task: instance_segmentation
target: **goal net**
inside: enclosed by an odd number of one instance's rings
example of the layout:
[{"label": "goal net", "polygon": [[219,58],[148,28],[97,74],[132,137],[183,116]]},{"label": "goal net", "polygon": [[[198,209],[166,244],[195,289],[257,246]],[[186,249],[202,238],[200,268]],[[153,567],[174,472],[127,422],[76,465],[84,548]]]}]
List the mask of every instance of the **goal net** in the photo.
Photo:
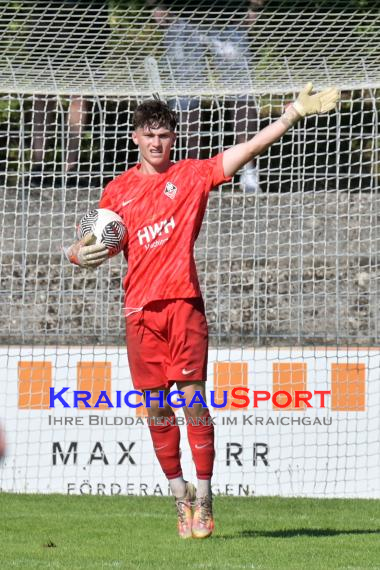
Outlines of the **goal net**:
[{"label": "goal net", "polygon": [[[180,123],[174,158],[207,158],[245,139],[277,118],[307,80],[312,80],[317,90],[333,84],[343,91],[338,110],[300,122],[247,169],[211,194],[203,228],[196,246],[196,259],[210,330],[208,393],[216,429],[215,493],[238,495],[269,495],[326,497],[379,497],[380,413],[379,368],[380,364],[379,173],[379,13],[351,5],[345,12],[338,1],[334,9],[316,11],[310,1],[298,12],[287,10],[287,2],[266,2],[259,10],[226,1],[224,8],[203,2],[196,11],[148,7],[128,9],[114,2],[0,2],[0,35],[3,52],[0,79],[0,300],[1,424],[6,440],[6,455],[0,467],[0,488],[5,491],[93,494],[168,494],[168,486],[156,461],[141,407],[130,407],[120,400],[132,387],[125,346],[122,279],[128,267],[120,255],[93,272],[79,270],[64,259],[61,247],[72,242],[79,218],[98,203],[104,184],[139,160],[131,139],[131,118],[137,103],[156,92],[178,111]],[[90,408],[73,407],[73,390],[91,391]],[[194,476],[190,451],[183,436],[182,456],[185,478]],[[94,407],[102,391],[106,391],[115,406]],[[50,390],[61,394],[50,408]],[[129,403],[139,405],[141,400],[131,396]]]}]

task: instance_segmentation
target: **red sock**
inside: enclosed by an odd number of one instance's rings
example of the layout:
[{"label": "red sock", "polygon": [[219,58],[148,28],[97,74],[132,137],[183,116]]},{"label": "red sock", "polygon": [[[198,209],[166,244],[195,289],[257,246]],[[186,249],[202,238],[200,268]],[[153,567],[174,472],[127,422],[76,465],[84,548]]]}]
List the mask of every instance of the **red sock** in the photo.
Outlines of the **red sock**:
[{"label": "red sock", "polygon": [[180,450],[179,446],[180,442],[180,431],[178,426],[175,422],[175,416],[171,416],[167,421],[165,425],[154,425],[152,417],[149,427],[155,453],[163,471],[168,479],[172,479],[183,476],[180,462]]},{"label": "red sock", "polygon": [[198,479],[211,479],[212,477],[215,454],[214,443],[214,428],[209,411],[208,409],[203,417],[200,418],[189,419],[187,425],[188,440],[190,445]]}]

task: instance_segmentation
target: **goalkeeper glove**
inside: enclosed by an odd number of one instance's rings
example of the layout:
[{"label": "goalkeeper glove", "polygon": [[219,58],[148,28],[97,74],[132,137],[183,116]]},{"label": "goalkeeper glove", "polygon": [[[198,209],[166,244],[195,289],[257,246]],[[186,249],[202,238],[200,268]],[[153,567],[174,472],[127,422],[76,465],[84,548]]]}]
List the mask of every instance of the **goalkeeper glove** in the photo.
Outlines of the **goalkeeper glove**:
[{"label": "goalkeeper glove", "polygon": [[328,112],[334,108],[340,97],[339,91],[335,88],[331,87],[313,95],[311,95],[313,88],[312,82],[308,82],[298,96],[295,102],[291,105],[289,107],[282,116],[282,119],[290,126],[294,125],[299,119],[312,114],[318,114]]},{"label": "goalkeeper glove", "polygon": [[76,242],[64,250],[66,257],[70,262],[83,268],[96,268],[108,259],[109,253],[108,248],[103,244],[99,244],[95,243],[96,239],[93,233],[89,233],[80,240]]}]

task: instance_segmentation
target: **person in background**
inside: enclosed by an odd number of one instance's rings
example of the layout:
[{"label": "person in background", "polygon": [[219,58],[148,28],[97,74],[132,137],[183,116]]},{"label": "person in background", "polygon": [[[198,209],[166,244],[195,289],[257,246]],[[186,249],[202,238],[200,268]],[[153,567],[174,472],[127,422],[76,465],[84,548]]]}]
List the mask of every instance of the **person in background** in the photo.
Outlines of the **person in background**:
[{"label": "person in background", "polygon": [[[231,87],[231,82],[244,92],[234,99],[229,98],[225,99],[226,121],[230,123],[236,135],[236,143],[243,143],[258,130],[258,113],[254,96],[250,94],[252,90],[252,84],[250,76],[250,43],[249,32],[266,0],[250,0],[248,9],[243,16],[241,3],[219,2],[209,2],[210,14],[201,25],[202,16],[195,11],[191,19],[187,14],[179,15],[169,10],[169,5],[160,2],[153,11],[153,16],[164,32],[164,45],[163,66],[168,66],[173,80],[177,88],[183,87],[191,91],[191,84],[198,86],[210,79],[210,67],[219,84]],[[199,99],[183,96],[169,101],[169,106],[180,114],[181,136],[187,135],[188,139],[186,145],[188,158],[199,158],[201,140],[200,135],[201,112]],[[240,176],[240,187],[244,192],[255,193],[259,191],[258,171],[254,160],[245,166]],[[216,8],[225,10],[219,24],[210,19]]]},{"label": "person in background", "polygon": [[[110,31],[108,23],[108,0],[53,0],[49,2],[36,1],[28,10],[25,20],[26,46],[30,55],[43,69],[44,74],[55,74],[60,77],[69,70],[71,74],[77,74],[95,72],[106,58],[106,44]],[[31,166],[30,184],[35,187],[50,186],[62,183],[61,169],[58,168],[57,176],[54,181],[54,164],[49,165],[46,161],[47,151],[56,143],[58,124],[56,120],[58,101],[56,96],[36,94],[33,99],[32,113]],[[69,96],[67,115],[67,130],[65,140],[65,146],[62,150],[64,156],[66,177],[63,183],[67,186],[74,186],[80,184],[78,165],[82,133],[86,123],[89,110],[89,101],[79,94]]]},{"label": "person in background", "polygon": [[[209,46],[211,54],[211,63],[216,73],[216,77],[219,84],[228,86],[235,85],[241,92],[235,99],[226,99],[225,104],[227,121],[232,123],[236,136],[236,143],[243,143],[258,131],[258,112],[255,97],[251,94],[253,85],[250,76],[251,68],[251,40],[249,36],[250,29],[258,17],[260,10],[264,7],[265,0],[250,0],[248,9],[244,16],[240,10],[225,14],[220,24],[212,26],[209,33]],[[258,170],[254,159],[247,163],[244,167],[239,180],[241,190],[250,193],[260,192]]]},{"label": "person in background", "polygon": [[[191,88],[195,90],[203,83],[207,82],[207,68],[206,53],[207,47],[206,38],[199,26],[196,19],[185,16],[179,16],[171,11],[169,3],[159,2],[154,8],[152,15],[163,33],[162,45],[163,49],[163,54],[159,62],[160,67],[176,89],[189,91],[189,95],[181,95],[175,98],[169,99],[168,104],[170,108],[178,113],[180,120],[180,158],[199,158],[201,139],[200,134],[201,112],[200,97],[191,97]],[[154,6],[154,1],[149,4]]]}]

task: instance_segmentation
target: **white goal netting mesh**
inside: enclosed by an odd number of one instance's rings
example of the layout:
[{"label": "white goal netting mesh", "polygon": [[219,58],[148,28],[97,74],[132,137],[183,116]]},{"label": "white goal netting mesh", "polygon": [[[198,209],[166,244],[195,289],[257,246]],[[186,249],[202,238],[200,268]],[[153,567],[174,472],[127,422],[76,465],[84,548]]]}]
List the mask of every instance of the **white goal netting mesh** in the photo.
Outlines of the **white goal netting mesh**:
[{"label": "white goal netting mesh", "polygon": [[[147,428],[141,424],[141,411],[130,408],[96,409],[49,408],[49,388],[109,392],[112,396],[133,389],[126,356],[122,304],[122,277],[127,267],[119,255],[94,273],[81,271],[64,261],[61,248],[73,240],[76,222],[97,203],[105,184],[139,159],[130,137],[132,114],[138,102],[156,91],[179,111],[180,125],[174,158],[207,158],[253,134],[278,117],[301,86],[310,78],[318,89],[335,83],[343,92],[337,111],[301,122],[255,162],[256,188],[249,187],[244,170],[212,195],[196,250],[197,264],[208,317],[211,341],[208,386],[221,402],[223,390],[246,387],[252,400],[246,408],[232,408],[211,410],[216,423],[215,493],[235,494],[379,497],[380,441],[379,334],[380,248],[379,147],[380,71],[378,61],[380,15],[374,11],[336,9],[315,11],[311,3],[298,13],[285,10],[286,3],[264,3],[260,10],[230,2],[221,10],[201,2],[199,9],[178,11],[151,4],[133,10],[115,2],[0,2],[0,42],[3,51],[0,79],[0,341],[2,403],[0,421],[6,434],[7,454],[0,468],[0,487],[6,491],[117,494],[167,494],[168,489],[154,456]],[[253,409],[252,391],[331,391],[322,408],[320,395],[313,395],[313,407],[276,407],[269,399]],[[183,437],[183,463],[186,477],[193,475],[190,452]]]}]

